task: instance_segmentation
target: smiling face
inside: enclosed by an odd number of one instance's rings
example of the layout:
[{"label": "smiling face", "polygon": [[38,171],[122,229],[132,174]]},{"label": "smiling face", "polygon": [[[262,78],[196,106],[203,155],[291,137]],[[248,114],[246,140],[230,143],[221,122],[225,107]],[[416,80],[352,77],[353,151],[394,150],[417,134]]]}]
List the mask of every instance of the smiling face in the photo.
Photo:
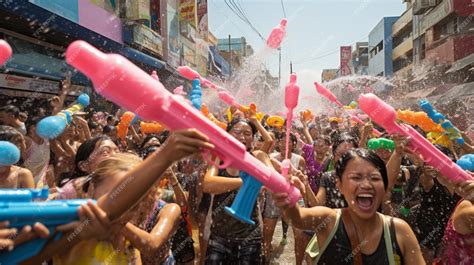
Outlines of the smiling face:
[{"label": "smiling face", "polygon": [[240,142],[245,145],[246,149],[248,150],[252,150],[253,144],[253,134],[252,129],[249,124],[243,121],[241,121],[236,124],[232,128],[229,133],[234,137]]},{"label": "smiling face", "polygon": [[370,162],[359,157],[356,157],[348,162],[342,175],[342,179],[338,181],[338,187],[346,199],[349,204],[349,208],[361,219],[370,219],[375,215],[383,200],[385,193],[384,182],[380,171]]}]

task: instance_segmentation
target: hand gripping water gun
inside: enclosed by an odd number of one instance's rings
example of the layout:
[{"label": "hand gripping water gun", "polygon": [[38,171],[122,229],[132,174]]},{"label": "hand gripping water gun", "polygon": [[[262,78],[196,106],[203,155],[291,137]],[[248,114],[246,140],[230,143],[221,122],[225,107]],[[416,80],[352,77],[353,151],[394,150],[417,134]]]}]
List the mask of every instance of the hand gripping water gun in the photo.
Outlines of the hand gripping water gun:
[{"label": "hand gripping water gun", "polygon": [[410,126],[405,124],[396,122],[397,116],[395,109],[373,94],[369,93],[360,96],[358,101],[360,109],[366,113],[378,124],[384,128],[388,133],[392,134],[396,133],[411,137],[410,143],[412,150],[422,155],[425,162],[438,170],[442,174],[453,180],[469,180],[473,178],[457,165],[448,157],[434,146],[414,129]]},{"label": "hand gripping water gun", "polygon": [[[325,97],[330,101],[336,104],[343,109],[344,112],[351,117],[352,120],[363,125],[365,124],[362,120],[355,115],[354,115],[350,113],[345,109],[344,110],[344,105],[339,101],[337,99],[335,95],[325,87],[322,85],[316,82],[314,82],[315,87],[318,92],[319,93]],[[383,134],[382,133],[375,129],[374,130],[373,128],[372,133],[378,137],[379,137]]]},{"label": "hand gripping water gun", "polygon": [[219,121],[212,113],[209,113],[208,107],[204,104],[202,104],[201,111],[204,116],[205,116],[215,124],[224,130],[228,129],[227,128],[227,123]]},{"label": "hand gripping water gun", "polygon": [[[208,161],[212,155],[217,155],[223,163],[221,168],[236,168],[247,173],[261,182],[271,191],[287,193],[291,205],[295,205],[300,197],[300,193],[297,188],[291,185],[284,177],[274,170],[266,166],[255,157],[246,151],[245,146],[208,119],[200,112],[165,89],[161,83],[155,80],[121,55],[115,54],[105,54],[86,42],[78,40],[72,43],[66,51],[66,61],[75,67],[91,79],[96,88],[100,86],[98,93],[126,109],[135,109],[142,105],[140,117],[146,120],[156,120],[171,130],[194,128],[207,136],[210,142],[216,146],[211,155],[208,150],[204,155]],[[246,190],[246,186],[251,185],[248,181],[243,184],[242,190]],[[234,213],[237,218],[247,218],[239,213]],[[131,87],[139,87],[139,90],[130,90]],[[254,205],[244,205],[249,208]],[[113,75],[117,78],[109,78]]]},{"label": "hand gripping water gun", "polygon": [[370,139],[367,144],[368,149],[371,150],[381,149],[390,150],[392,153],[395,149],[395,145],[394,141],[391,140],[386,138],[377,138],[375,139]]},{"label": "hand gripping water gun", "polygon": [[283,18],[280,22],[279,26],[275,27],[271,32],[268,38],[267,39],[267,44],[270,48],[277,49],[279,48],[282,41],[286,34],[286,29],[287,19]]},{"label": "hand gripping water gun", "polygon": [[63,133],[66,126],[70,124],[72,120],[72,116],[74,113],[82,110],[90,104],[90,97],[86,94],[81,94],[77,99],[77,103],[53,116],[46,117],[39,121],[37,125],[36,132],[40,137],[50,139],[54,139]]},{"label": "hand gripping water gun", "polygon": [[226,103],[231,106],[234,106],[238,108],[241,112],[245,113],[250,110],[254,113],[256,114],[256,105],[252,103],[248,107],[241,105],[235,101],[235,99],[231,94],[226,91],[222,91],[224,90],[218,92],[218,96]]},{"label": "hand gripping water gun", "polygon": [[303,111],[302,110],[301,115],[304,117],[302,118],[306,121],[309,121],[313,119],[314,117],[314,116],[311,111],[312,110],[307,109]]},{"label": "hand gripping water gun", "polygon": [[456,162],[458,166],[460,166],[462,169],[474,172],[474,154],[468,154],[464,155]]},{"label": "hand gripping water gun", "polygon": [[119,122],[117,126],[117,136],[123,141],[125,141],[127,134],[128,136],[129,127],[134,119],[135,119],[136,115],[131,112],[127,111],[121,117]]},{"label": "hand gripping water gun", "polygon": [[300,87],[296,84],[297,76],[294,72],[290,76],[290,81],[285,87],[285,105],[287,109],[287,115],[286,126],[287,124],[286,133],[286,145],[285,158],[282,162],[282,166],[281,171],[283,176],[287,177],[292,162],[288,159],[290,134],[291,132],[293,116],[293,112],[296,107],[298,103],[298,99],[299,95]]},{"label": "hand gripping water gun", "polygon": [[416,112],[408,110],[403,111],[398,109],[397,113],[398,119],[413,126],[416,125],[420,127],[424,132],[444,132],[443,128],[438,124],[434,123],[428,116],[425,112]]},{"label": "hand gripping water gun", "polygon": [[2,40],[0,40],[0,66],[4,64],[11,56],[12,54],[12,50],[10,46],[6,41]]},{"label": "hand gripping water gun", "polygon": [[269,126],[277,128],[281,128],[284,124],[285,121],[284,120],[281,116],[278,116],[274,115],[276,116],[271,116],[267,118],[266,122]]},{"label": "hand gripping water gun", "polygon": [[37,199],[46,199],[48,196],[48,189],[0,189],[0,221],[9,221],[11,227],[20,230],[27,225],[33,226],[37,222],[41,223],[49,229],[50,234],[50,238],[39,239],[35,239],[15,247],[13,251],[4,251],[0,252],[0,259],[3,264],[17,264],[39,253],[46,243],[54,236],[53,241],[58,239],[63,235],[60,233],[55,233],[55,227],[59,225],[70,223],[79,219],[77,211],[81,204],[86,204],[88,200],[80,200],[82,199],[73,200],[35,201]]},{"label": "hand gripping water gun", "polygon": [[20,159],[20,151],[17,146],[12,143],[8,141],[0,141],[0,166],[10,166],[16,164]]},{"label": "hand gripping water gun", "polygon": [[145,122],[141,122],[140,125],[140,129],[142,133],[147,134],[158,134],[165,130],[165,127],[160,124],[156,122],[151,122],[149,123]]},{"label": "hand gripping water gun", "polygon": [[195,79],[199,79],[201,86],[204,86],[216,89],[219,87],[213,83],[200,75],[200,74],[189,67],[187,66],[180,66],[176,68],[180,74],[187,79],[191,81]]},{"label": "hand gripping water gun", "polygon": [[464,140],[461,135],[459,129],[457,128],[444,116],[435,110],[431,104],[426,100],[420,100],[420,107],[427,113],[431,120],[432,120],[436,123],[441,125],[441,126],[446,132],[448,136],[451,140],[455,140],[458,144],[462,145],[464,144]]},{"label": "hand gripping water gun", "polygon": [[202,105],[202,93],[199,79],[194,79],[192,83],[192,89],[190,93],[190,99],[193,105],[196,109],[200,110]]}]

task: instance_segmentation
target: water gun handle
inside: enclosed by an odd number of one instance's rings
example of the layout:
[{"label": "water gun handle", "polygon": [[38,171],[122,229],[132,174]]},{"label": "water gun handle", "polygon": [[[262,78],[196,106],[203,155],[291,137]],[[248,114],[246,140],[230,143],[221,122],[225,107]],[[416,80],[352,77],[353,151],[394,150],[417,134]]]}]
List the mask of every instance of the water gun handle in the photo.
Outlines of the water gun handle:
[{"label": "water gun handle", "polygon": [[[41,238],[39,239],[32,240],[15,247],[13,251],[5,251],[1,252],[0,257],[2,264],[18,264],[23,261],[28,259],[38,254],[43,248],[50,239],[51,238]],[[55,233],[55,227],[47,227],[51,236]],[[57,233],[53,238],[54,241],[58,240],[62,235],[62,233]]]},{"label": "water gun handle", "polygon": [[249,224],[254,225],[255,223],[251,218],[252,213],[254,209],[256,201],[262,187],[262,183],[243,171],[240,171],[240,176],[243,181],[243,185],[238,192],[236,197],[233,202],[231,207],[225,207],[225,211],[239,220],[240,220]]}]

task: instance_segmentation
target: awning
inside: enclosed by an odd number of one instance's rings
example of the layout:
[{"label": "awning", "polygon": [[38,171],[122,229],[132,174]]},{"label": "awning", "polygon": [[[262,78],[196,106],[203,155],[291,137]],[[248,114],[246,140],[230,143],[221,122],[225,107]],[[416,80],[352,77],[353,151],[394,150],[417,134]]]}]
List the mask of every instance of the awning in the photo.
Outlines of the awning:
[{"label": "awning", "polygon": [[123,47],[120,51],[121,54],[130,59],[136,61],[143,63],[149,66],[154,69],[159,69],[163,68],[166,64],[165,62],[151,56],[132,48],[128,47]]},{"label": "awning", "polygon": [[472,54],[454,62],[450,69],[447,70],[446,73],[450,73],[455,72],[471,65],[474,64],[474,53]]},{"label": "awning", "polygon": [[213,62],[218,66],[218,68],[224,77],[228,78],[230,74],[230,66],[228,62],[218,53],[216,46],[209,46],[211,56],[210,57]]}]

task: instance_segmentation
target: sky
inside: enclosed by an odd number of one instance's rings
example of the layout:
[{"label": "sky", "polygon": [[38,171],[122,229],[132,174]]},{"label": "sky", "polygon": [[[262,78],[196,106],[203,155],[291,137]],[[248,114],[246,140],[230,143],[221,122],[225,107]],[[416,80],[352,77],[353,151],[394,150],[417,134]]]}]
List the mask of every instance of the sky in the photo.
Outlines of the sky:
[{"label": "sky", "polygon": [[[288,19],[287,30],[287,36],[282,45],[282,85],[289,81],[290,59],[293,63],[293,70],[298,76],[298,82],[303,89],[309,89],[314,81],[320,81],[322,69],[333,68],[339,68],[339,46],[354,45],[358,41],[368,41],[368,34],[384,16],[399,16],[405,11],[406,5],[400,0],[283,0],[285,12]],[[256,51],[262,49],[264,43],[256,33],[233,13],[224,0],[208,0],[209,26],[210,31],[218,38],[227,38],[230,33],[232,37],[239,37],[244,36]],[[281,0],[233,0],[242,6],[243,10],[256,29],[266,38],[273,27],[277,26],[284,15]],[[265,63],[274,76],[278,76],[278,56],[276,52],[266,58]]]}]

